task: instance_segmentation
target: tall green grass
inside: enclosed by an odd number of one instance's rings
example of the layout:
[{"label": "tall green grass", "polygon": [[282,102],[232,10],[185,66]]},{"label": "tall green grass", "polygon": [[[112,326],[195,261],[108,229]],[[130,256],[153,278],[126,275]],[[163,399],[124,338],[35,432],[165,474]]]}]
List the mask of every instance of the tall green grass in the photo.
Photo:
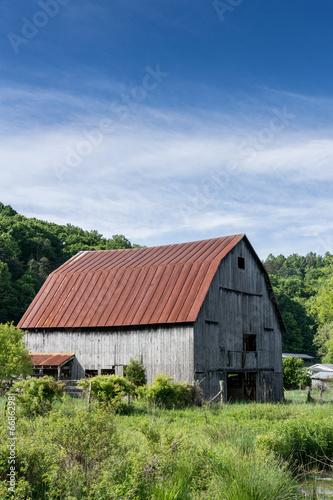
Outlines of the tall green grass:
[{"label": "tall green grass", "polygon": [[233,404],[178,410],[163,410],[134,402],[127,415],[115,415],[112,411],[94,408],[88,412],[84,402],[68,398],[49,415],[29,419],[20,416],[17,420],[16,469],[18,473],[16,496],[9,496],[5,480],[8,469],[7,427],[3,416],[0,431],[0,498],[14,498],[18,500],[104,500],[129,499],[258,500],[311,498],[300,491],[297,476],[300,470],[312,470],[314,466],[321,466],[317,458],[333,456],[333,420],[331,404]]}]

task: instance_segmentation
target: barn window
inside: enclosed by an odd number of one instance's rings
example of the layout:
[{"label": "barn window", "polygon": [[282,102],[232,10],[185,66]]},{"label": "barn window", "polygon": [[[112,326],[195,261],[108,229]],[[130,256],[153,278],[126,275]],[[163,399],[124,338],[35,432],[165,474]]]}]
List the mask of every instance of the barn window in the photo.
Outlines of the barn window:
[{"label": "barn window", "polygon": [[98,370],[85,370],[85,377],[88,378],[93,377],[98,375]]},{"label": "barn window", "polygon": [[250,334],[244,334],[243,337],[243,350],[246,351],[256,351],[256,335]]},{"label": "barn window", "polygon": [[101,371],[101,375],[113,375],[115,374],[115,370],[113,369],[102,369]]},{"label": "barn window", "polygon": [[245,259],[242,257],[238,257],[238,267],[239,269],[243,269],[244,271],[245,267]]}]

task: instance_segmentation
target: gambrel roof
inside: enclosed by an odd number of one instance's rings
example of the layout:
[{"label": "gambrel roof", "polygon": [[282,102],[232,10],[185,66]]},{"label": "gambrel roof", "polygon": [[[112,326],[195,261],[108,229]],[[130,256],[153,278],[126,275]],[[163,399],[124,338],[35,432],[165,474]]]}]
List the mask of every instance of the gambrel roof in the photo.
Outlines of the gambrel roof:
[{"label": "gambrel roof", "polygon": [[228,253],[245,235],[240,234],[195,242],[154,247],[117,250],[107,250],[80,252],[52,273],[48,278],[19,323],[19,328],[55,328],[102,327],[191,322],[195,321],[213,278],[220,262]]},{"label": "gambrel roof", "polygon": [[[80,252],[52,273],[48,278],[19,323],[17,327],[33,329],[57,328],[113,327],[195,322],[215,274],[222,259],[246,236],[242,234],[194,242],[155,247],[118,250],[107,250]],[[256,255],[262,269],[262,264]]]}]

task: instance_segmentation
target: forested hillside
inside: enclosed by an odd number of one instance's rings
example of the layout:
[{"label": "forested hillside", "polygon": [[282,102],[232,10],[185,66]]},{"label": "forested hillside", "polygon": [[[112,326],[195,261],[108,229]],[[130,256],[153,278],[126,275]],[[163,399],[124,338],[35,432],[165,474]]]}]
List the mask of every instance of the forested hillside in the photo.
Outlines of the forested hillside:
[{"label": "forested hillside", "polygon": [[0,201],[0,323],[11,321],[17,323],[38,291],[48,275],[60,265],[81,250],[129,248],[135,247],[123,235],[116,235],[109,239],[104,238],[96,231],[85,231],[70,224],[64,226],[31,218],[27,218],[19,214],[10,206],[4,206]]},{"label": "forested hillside", "polygon": [[269,275],[287,331],[283,339],[283,352],[316,354],[326,362],[333,363],[333,255],[326,253],[324,257],[311,252],[304,257],[294,254],[286,258],[282,255],[275,257],[271,255],[264,261],[264,265]]},{"label": "forested hillside", "polygon": [[[135,247],[123,235],[115,235],[110,239],[106,239],[96,231],[85,231],[70,224],[64,226],[18,215],[12,207],[0,204],[0,323],[11,321],[17,323],[49,274],[73,255],[82,250],[129,248]],[[287,331],[283,339],[283,352],[318,354],[324,361],[333,363],[333,255],[327,253],[324,257],[310,253],[304,257],[294,254],[286,258],[282,255],[275,257],[271,254],[263,263],[270,277]]]}]

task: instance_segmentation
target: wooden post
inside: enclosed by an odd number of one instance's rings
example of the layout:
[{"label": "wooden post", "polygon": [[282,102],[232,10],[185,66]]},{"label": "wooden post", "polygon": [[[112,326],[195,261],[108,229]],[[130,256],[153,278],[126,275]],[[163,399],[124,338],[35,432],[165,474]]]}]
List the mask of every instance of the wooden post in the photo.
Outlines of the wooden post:
[{"label": "wooden post", "polygon": [[310,388],[307,393],[307,402],[310,403],[311,401],[311,399]]},{"label": "wooden post", "polygon": [[219,381],[220,391],[220,396],[221,404],[225,403],[224,402],[224,381],[222,380]]},{"label": "wooden post", "polygon": [[91,381],[89,385],[88,398],[88,411],[90,411],[91,395]]}]

